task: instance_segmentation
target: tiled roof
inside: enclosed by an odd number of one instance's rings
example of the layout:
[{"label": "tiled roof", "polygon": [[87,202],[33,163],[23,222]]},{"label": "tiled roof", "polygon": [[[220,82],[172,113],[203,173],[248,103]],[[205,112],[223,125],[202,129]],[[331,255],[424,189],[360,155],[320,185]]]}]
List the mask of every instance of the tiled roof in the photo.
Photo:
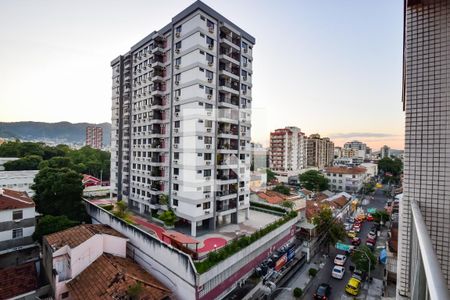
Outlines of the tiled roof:
[{"label": "tiled roof", "polygon": [[283,194],[274,191],[270,191],[268,190],[265,192],[258,192],[257,195],[264,200],[271,204],[278,204],[288,199],[290,197]]},{"label": "tiled roof", "polygon": [[125,299],[128,293],[130,287],[136,287],[139,283],[141,293],[137,299],[172,299],[172,293],[170,290],[130,259],[118,257],[105,253],[97,259],[88,267],[76,277],[67,283],[69,294],[73,300],[80,299],[80,300],[93,299]]},{"label": "tiled roof", "polygon": [[55,250],[67,245],[71,248],[76,247],[93,236],[97,234],[106,234],[119,237],[126,238],[126,237],[109,226],[101,224],[85,224],[74,227],[55,233],[45,236],[44,238]]},{"label": "tiled roof", "polygon": [[330,167],[324,169],[327,173],[340,174],[362,174],[366,172],[366,168],[362,167],[351,167],[338,166],[334,167]]},{"label": "tiled roof", "polygon": [[22,192],[9,189],[0,189],[0,210],[5,210],[25,208],[33,207],[36,205],[35,204],[31,198],[30,198],[26,192]]},{"label": "tiled roof", "polygon": [[6,268],[0,270],[0,299],[7,299],[24,294],[31,291],[36,290],[38,287],[37,274],[34,261],[29,263],[20,265]]}]

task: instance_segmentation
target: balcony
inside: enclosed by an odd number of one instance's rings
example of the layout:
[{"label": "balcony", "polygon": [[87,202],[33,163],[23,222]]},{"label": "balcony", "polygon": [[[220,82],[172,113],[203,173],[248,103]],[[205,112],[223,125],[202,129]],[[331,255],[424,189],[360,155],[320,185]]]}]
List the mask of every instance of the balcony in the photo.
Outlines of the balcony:
[{"label": "balcony", "polygon": [[166,90],[164,85],[160,84],[155,84],[152,89],[151,94],[151,96],[160,96],[162,97],[165,93]]},{"label": "balcony", "polygon": [[231,96],[221,93],[219,95],[219,106],[223,104],[225,104],[224,106],[226,107],[235,108],[239,107],[239,97],[235,96]]},{"label": "balcony", "polygon": [[239,86],[239,82],[237,81],[231,80],[227,80],[223,78],[222,77],[219,81],[219,91],[227,92],[239,96],[240,87]]},{"label": "balcony", "polygon": [[221,62],[225,62],[225,63],[229,62],[238,67],[240,66],[240,56],[239,52],[232,48],[221,47],[219,53],[219,58]]},{"label": "balcony", "polygon": [[235,211],[237,207],[237,205],[236,200],[226,200],[224,201],[218,201],[217,203],[216,212],[221,213],[227,212],[230,211]]},{"label": "balcony", "polygon": [[221,63],[219,67],[219,76],[224,79],[226,80],[227,78],[236,80],[237,82],[239,79],[239,68],[232,67],[226,66],[227,65]]}]

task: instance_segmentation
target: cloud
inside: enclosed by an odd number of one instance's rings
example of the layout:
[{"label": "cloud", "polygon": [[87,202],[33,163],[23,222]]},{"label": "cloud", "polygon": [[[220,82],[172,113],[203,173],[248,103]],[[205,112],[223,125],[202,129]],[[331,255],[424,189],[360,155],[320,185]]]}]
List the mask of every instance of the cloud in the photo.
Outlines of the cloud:
[{"label": "cloud", "polygon": [[329,134],[329,137],[333,139],[348,138],[379,138],[394,137],[398,137],[399,135],[387,133],[383,133],[365,132],[353,132],[351,133],[333,133]]}]

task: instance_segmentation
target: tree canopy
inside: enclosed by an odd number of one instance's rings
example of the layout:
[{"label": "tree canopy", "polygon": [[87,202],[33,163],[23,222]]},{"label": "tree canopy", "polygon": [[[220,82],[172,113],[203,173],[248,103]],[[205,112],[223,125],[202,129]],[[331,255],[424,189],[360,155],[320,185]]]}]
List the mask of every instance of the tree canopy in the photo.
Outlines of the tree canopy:
[{"label": "tree canopy", "polygon": [[21,142],[17,140],[4,143],[0,146],[0,157],[17,157],[21,159],[5,163],[5,169],[9,171],[16,170],[32,170],[43,169],[47,167],[54,168],[69,168],[79,173],[86,173],[105,180],[109,180],[110,174],[110,153],[105,151],[98,150],[87,146],[77,150],[70,149],[67,145],[58,145],[54,147],[48,146],[42,143]]},{"label": "tree canopy", "polygon": [[323,191],[328,189],[328,186],[329,180],[318,171],[314,170],[309,170],[299,175],[299,180],[300,184],[302,187],[312,191]]},{"label": "tree canopy", "polygon": [[401,174],[403,168],[403,164],[401,160],[398,158],[393,158],[385,157],[378,161],[378,168],[380,172],[385,173],[391,173],[393,176],[397,176]]},{"label": "tree canopy", "polygon": [[70,220],[67,216],[58,216],[46,215],[41,218],[37,224],[36,229],[33,235],[33,239],[36,241],[42,242],[42,237],[46,235],[64,230],[79,224],[79,222]]},{"label": "tree canopy", "polygon": [[290,191],[289,187],[285,186],[281,184],[277,185],[274,189],[273,187],[273,191],[275,191],[285,195],[290,195]]},{"label": "tree canopy", "polygon": [[329,245],[335,245],[338,241],[345,240],[346,232],[342,223],[335,220],[333,216],[332,211],[329,207],[323,206],[320,210],[317,215],[314,215],[313,222],[317,227],[319,234],[324,236],[324,242],[329,250]]},{"label": "tree canopy", "polygon": [[369,268],[369,264],[368,257],[370,260],[370,269],[372,270],[375,268],[377,261],[376,257],[368,247],[364,245],[363,245],[358,248],[358,251],[354,251],[351,256],[351,261],[355,264],[356,268],[365,272],[368,272]]},{"label": "tree canopy", "polygon": [[82,199],[83,186],[81,181],[82,177],[80,174],[68,168],[57,169],[55,168],[43,168],[36,176],[32,188],[35,192],[35,196],[33,198],[36,204],[37,211],[45,215],[61,216],[65,215],[71,220],[82,222],[83,221],[89,221]]},{"label": "tree canopy", "polygon": [[270,182],[276,179],[276,176],[274,172],[269,169],[266,169],[267,178],[267,182]]}]

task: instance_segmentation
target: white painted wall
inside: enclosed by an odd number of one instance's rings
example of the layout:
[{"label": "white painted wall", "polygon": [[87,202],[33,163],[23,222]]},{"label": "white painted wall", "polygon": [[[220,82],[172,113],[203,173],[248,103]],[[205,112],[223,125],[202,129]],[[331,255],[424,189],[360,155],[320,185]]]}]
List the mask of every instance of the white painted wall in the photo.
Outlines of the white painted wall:
[{"label": "white painted wall", "polygon": [[13,211],[18,211],[22,210],[23,218],[23,219],[34,218],[36,214],[34,206],[29,208],[18,209],[10,210],[4,210],[0,211],[0,222],[4,222],[11,221],[14,219],[12,217]]}]

